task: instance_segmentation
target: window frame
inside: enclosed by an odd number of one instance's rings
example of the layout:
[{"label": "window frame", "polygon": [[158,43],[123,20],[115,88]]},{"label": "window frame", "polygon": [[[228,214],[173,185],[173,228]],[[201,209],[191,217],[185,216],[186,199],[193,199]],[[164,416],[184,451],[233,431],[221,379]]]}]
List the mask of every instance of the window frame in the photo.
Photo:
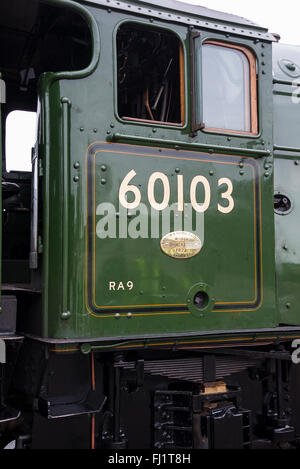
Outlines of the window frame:
[{"label": "window frame", "polygon": [[[180,129],[181,130],[187,128],[188,124],[187,118],[188,114],[187,103],[188,103],[187,92],[187,66],[186,51],[182,37],[174,30],[163,25],[150,25],[144,21],[130,20],[126,19],[117,24],[114,31],[114,56],[115,54],[114,67],[115,72],[114,77],[115,91],[114,95],[115,99],[115,115],[118,121],[124,124],[150,125],[156,127]],[[175,35],[179,42],[179,57],[180,79],[180,110],[181,122],[176,123],[129,117],[121,117],[119,113],[118,104],[118,79],[117,81],[118,72],[117,53],[118,55],[117,44],[117,35],[120,28],[129,23],[143,26],[148,29],[155,29],[164,31]]]},{"label": "window frame", "polygon": [[[217,39],[208,39],[203,42],[202,47],[206,45],[213,45],[226,48],[237,50],[243,53],[247,59],[249,64],[249,87],[250,109],[250,123],[251,131],[234,130],[221,128],[206,127],[203,112],[203,100],[201,104],[203,120],[204,120],[204,127],[202,131],[210,133],[218,133],[257,137],[259,133],[258,98],[257,64],[257,59],[254,53],[246,45],[224,42]],[[204,92],[203,87],[203,63],[202,61],[201,72],[201,95],[203,96]]]}]

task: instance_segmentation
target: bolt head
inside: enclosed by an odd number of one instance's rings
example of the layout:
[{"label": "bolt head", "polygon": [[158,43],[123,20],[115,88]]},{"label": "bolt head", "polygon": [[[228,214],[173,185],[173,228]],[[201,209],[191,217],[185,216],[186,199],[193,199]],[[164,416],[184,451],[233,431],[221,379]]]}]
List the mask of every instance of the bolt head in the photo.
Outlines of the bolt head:
[{"label": "bolt head", "polygon": [[61,319],[64,320],[68,320],[71,316],[71,312],[69,311],[65,311],[67,312],[62,312],[61,315]]}]

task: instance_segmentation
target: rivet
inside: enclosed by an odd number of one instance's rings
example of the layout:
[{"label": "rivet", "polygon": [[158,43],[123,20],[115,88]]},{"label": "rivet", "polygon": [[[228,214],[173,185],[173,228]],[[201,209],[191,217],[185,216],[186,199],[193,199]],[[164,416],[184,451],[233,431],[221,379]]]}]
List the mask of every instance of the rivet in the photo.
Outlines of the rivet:
[{"label": "rivet", "polygon": [[153,128],[152,131],[154,133],[158,132],[157,131],[157,129]]},{"label": "rivet", "polygon": [[107,166],[105,165],[101,165],[101,169],[104,173],[107,169]]},{"label": "rivet", "polygon": [[132,314],[130,311],[127,315],[127,316],[129,319],[132,318]]},{"label": "rivet", "polygon": [[267,164],[265,164],[264,167],[267,171],[269,169],[269,165]]},{"label": "rivet", "polygon": [[263,66],[265,66],[265,62],[263,60],[262,65]]},{"label": "rivet", "polygon": [[120,314],[118,313],[116,313],[115,316],[116,319],[119,319],[120,318]]},{"label": "rivet", "polygon": [[110,135],[111,133],[112,132],[108,130],[106,133],[108,134],[106,135]]},{"label": "rivet", "polygon": [[180,173],[180,168],[176,168],[175,171],[177,174]]},{"label": "rivet", "polygon": [[179,150],[179,146],[177,145],[176,144],[174,148],[176,148],[174,149],[178,151]]},{"label": "rivet", "polygon": [[76,169],[79,169],[80,167],[80,163],[79,162],[75,162],[73,166],[75,170]]},{"label": "rivet", "polygon": [[77,183],[78,181],[79,183],[79,176],[74,176],[73,181]]},{"label": "rivet", "polygon": [[264,75],[267,73],[263,70],[262,73]]},{"label": "rivet", "polygon": [[110,8],[107,10],[109,14],[110,12],[111,14],[111,9]]},{"label": "rivet", "polygon": [[283,245],[283,248],[286,252],[288,250],[288,246],[287,245]]},{"label": "rivet", "polygon": [[127,216],[130,220],[133,216],[133,214],[128,212]]},{"label": "rivet", "polygon": [[209,149],[209,153],[212,154],[213,154],[214,150],[215,149]]},{"label": "rivet", "polygon": [[80,131],[83,132],[84,131],[84,127],[80,127]]},{"label": "rivet", "polygon": [[145,292],[141,290],[140,293],[140,295],[143,295],[144,293]]},{"label": "rivet", "polygon": [[96,128],[94,128],[93,131],[95,133],[99,130]]},{"label": "rivet", "polygon": [[105,178],[102,178],[100,182],[101,182],[102,185],[105,185],[107,181]]},{"label": "rivet", "polygon": [[110,126],[112,128],[116,127],[115,126],[114,123],[111,123]]},{"label": "rivet", "polygon": [[244,167],[244,163],[242,162],[240,162],[239,166],[242,170]]},{"label": "rivet", "polygon": [[286,306],[287,309],[290,309],[291,308],[291,304],[289,303],[287,303]]},{"label": "rivet", "polygon": [[210,176],[213,176],[214,175],[214,171],[212,170],[210,170],[209,173]]},{"label": "rivet", "polygon": [[151,17],[149,21],[152,23],[153,23],[154,19],[153,21],[153,17],[152,19]]},{"label": "rivet", "polygon": [[298,166],[299,166],[299,161],[295,161],[295,165]]},{"label": "rivet", "polygon": [[270,174],[268,173],[270,172],[266,172],[264,176],[267,178],[267,176],[268,178]]},{"label": "rivet", "polygon": [[242,176],[246,173],[243,171],[244,170],[240,171],[240,175]]},{"label": "rivet", "polygon": [[231,141],[231,137],[227,137],[227,141]]}]

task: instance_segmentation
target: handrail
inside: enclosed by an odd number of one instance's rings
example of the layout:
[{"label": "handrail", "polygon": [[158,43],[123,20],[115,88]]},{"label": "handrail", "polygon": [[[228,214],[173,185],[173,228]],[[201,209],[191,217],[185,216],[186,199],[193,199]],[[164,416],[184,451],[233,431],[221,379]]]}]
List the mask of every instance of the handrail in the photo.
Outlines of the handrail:
[{"label": "handrail", "polygon": [[300,87],[300,81],[297,81],[296,79],[292,81],[288,80],[283,80],[275,78],[273,80],[273,84],[278,84],[290,86],[295,86]]},{"label": "handrail", "polygon": [[72,104],[70,99],[66,97],[61,97],[62,111],[62,139],[63,159],[62,157],[63,165],[63,218],[62,222],[63,226],[63,248],[62,257],[63,261],[62,265],[63,277],[62,294],[63,296],[62,301],[63,315],[69,314],[68,306],[69,278],[68,273],[69,275],[69,207],[70,163],[70,109]]},{"label": "handrail", "polygon": [[281,151],[289,152],[293,152],[300,153],[300,147],[289,147],[274,145],[274,150]]},{"label": "handrail", "polygon": [[268,156],[272,155],[270,150],[260,150],[238,147],[225,146],[217,145],[213,145],[198,143],[190,142],[184,142],[173,140],[160,139],[129,135],[124,134],[114,133],[111,137],[111,141],[119,141],[123,140],[128,141],[138,141],[149,145],[153,144],[155,145],[159,144],[160,146],[165,145],[172,146],[178,149],[181,147],[185,148],[201,150],[205,150],[209,152],[219,152],[238,153],[242,153],[240,152],[259,157]]},{"label": "handrail", "polygon": [[30,242],[30,248],[29,265],[30,269],[38,269],[38,183],[39,179],[38,174],[38,153],[34,147],[32,150],[32,190],[31,213],[31,219]]}]

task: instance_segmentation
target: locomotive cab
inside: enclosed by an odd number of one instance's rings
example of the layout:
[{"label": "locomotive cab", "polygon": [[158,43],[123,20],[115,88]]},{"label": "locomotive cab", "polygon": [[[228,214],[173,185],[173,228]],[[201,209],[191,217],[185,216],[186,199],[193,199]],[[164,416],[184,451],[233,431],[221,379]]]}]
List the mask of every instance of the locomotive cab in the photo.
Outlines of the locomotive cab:
[{"label": "locomotive cab", "polygon": [[[27,0],[1,0],[0,5],[0,57],[2,196],[1,312],[0,317],[0,448],[11,442],[18,447],[43,448],[129,448],[182,449],[272,447],[298,446],[300,439],[298,355],[291,361],[291,341],[300,338],[298,240],[293,236],[298,220],[298,156],[296,127],[281,125],[300,114],[290,103],[292,83],[282,73],[298,74],[296,52],[291,52],[274,47],[275,38],[268,30],[243,18],[171,0]],[[280,180],[285,173],[290,184]],[[286,147],[290,139],[296,148]]]},{"label": "locomotive cab", "polygon": [[89,28],[81,16],[59,5],[32,0],[22,7],[17,0],[10,2],[2,2],[0,9],[1,17],[1,41],[5,46],[1,53],[0,63],[2,91],[1,114],[2,154],[2,256],[1,260],[2,280],[2,314],[0,320],[0,332],[13,333],[17,330],[16,318],[20,319],[19,329],[22,329],[22,317],[27,308],[41,311],[42,277],[42,266],[43,194],[44,130],[45,120],[43,116],[44,110],[41,104],[41,98],[45,93],[44,87],[47,76],[51,73],[84,69],[90,61],[91,51],[91,44]]}]

